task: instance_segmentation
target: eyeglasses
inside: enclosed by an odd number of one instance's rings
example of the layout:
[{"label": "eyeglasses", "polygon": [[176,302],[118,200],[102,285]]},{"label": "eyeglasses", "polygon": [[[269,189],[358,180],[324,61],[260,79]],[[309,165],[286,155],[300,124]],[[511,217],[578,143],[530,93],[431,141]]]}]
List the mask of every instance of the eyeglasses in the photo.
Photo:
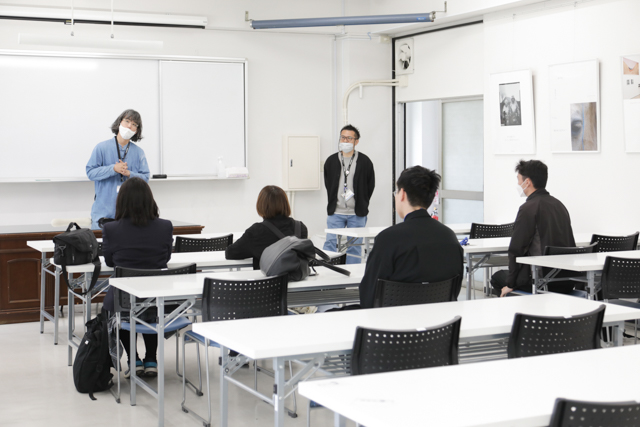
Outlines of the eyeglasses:
[{"label": "eyeglasses", "polygon": [[131,130],[137,130],[139,125],[129,119],[124,119],[121,121],[125,124],[130,126]]},{"label": "eyeglasses", "polygon": [[357,140],[357,138],[349,136],[342,136],[341,134],[340,139],[340,141],[347,142],[351,142],[355,140]]}]

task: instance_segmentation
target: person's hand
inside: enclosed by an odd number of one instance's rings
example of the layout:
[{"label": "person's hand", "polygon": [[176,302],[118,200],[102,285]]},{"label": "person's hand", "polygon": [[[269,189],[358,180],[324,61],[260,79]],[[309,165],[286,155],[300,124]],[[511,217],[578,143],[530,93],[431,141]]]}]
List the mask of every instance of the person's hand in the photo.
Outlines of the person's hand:
[{"label": "person's hand", "polygon": [[504,297],[509,293],[513,291],[513,289],[508,287],[509,286],[506,286],[502,288],[500,297]]},{"label": "person's hand", "polygon": [[123,174],[124,176],[124,173],[127,169],[127,163],[123,162],[121,161],[123,160],[119,160],[119,162],[114,165],[114,171],[120,174]]},{"label": "person's hand", "polygon": [[126,168],[122,174],[123,176],[128,177],[130,176],[130,171],[127,169]]}]

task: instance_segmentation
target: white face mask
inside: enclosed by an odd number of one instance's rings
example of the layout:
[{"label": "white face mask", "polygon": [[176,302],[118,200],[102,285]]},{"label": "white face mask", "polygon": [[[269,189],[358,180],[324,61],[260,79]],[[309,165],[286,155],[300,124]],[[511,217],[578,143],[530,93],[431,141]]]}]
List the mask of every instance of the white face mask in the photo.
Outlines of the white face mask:
[{"label": "white face mask", "polygon": [[354,148],[354,144],[352,143],[346,143],[340,142],[339,145],[339,150],[344,153],[348,153],[352,152]]},{"label": "white face mask", "polygon": [[516,184],[516,189],[519,195],[519,197],[526,197],[524,190],[520,184]]},{"label": "white face mask", "polygon": [[132,130],[121,125],[119,127],[119,133],[122,138],[126,140],[128,140],[132,138],[136,133],[137,132],[133,131]]}]

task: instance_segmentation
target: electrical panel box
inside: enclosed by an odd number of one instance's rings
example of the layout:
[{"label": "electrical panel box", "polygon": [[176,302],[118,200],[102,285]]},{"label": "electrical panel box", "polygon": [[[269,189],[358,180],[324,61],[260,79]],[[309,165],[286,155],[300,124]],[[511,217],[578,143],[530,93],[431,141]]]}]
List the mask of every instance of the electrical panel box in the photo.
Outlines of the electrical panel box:
[{"label": "electrical panel box", "polygon": [[286,191],[298,191],[319,190],[321,186],[320,171],[320,140],[319,136],[302,135],[286,135],[283,139],[283,189]]}]

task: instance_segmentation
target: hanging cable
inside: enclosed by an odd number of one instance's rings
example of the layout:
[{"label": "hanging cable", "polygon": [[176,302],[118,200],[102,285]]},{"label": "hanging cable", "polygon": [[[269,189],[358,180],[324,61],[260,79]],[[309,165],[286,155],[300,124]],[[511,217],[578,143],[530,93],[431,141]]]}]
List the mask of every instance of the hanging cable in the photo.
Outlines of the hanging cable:
[{"label": "hanging cable", "polygon": [[113,40],[114,36],[114,15],[113,0],[111,0],[111,37]]},{"label": "hanging cable", "polygon": [[71,36],[74,36],[74,2],[75,1],[71,0]]}]

